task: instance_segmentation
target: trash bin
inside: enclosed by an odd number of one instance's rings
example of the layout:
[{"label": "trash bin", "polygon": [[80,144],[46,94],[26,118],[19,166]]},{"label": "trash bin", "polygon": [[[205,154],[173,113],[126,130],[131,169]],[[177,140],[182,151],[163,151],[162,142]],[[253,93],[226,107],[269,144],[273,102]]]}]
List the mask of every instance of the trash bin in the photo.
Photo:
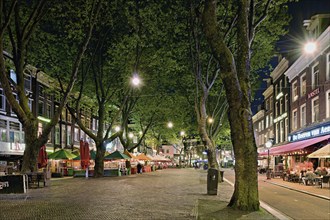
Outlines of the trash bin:
[{"label": "trash bin", "polygon": [[69,176],[73,176],[73,168],[68,168],[67,171],[67,175]]},{"label": "trash bin", "polygon": [[207,194],[210,195],[217,195],[218,182],[218,178],[219,172],[217,169],[211,168],[209,170],[208,168],[207,181]]},{"label": "trash bin", "polygon": [[224,182],[223,177],[224,179],[224,171],[220,171],[220,180],[219,178],[220,182]]}]

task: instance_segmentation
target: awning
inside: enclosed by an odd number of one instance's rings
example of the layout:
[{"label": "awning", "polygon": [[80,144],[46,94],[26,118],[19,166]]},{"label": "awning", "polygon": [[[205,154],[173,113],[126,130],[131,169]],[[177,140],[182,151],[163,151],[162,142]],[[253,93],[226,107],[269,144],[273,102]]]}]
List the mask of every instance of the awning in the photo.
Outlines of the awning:
[{"label": "awning", "polygon": [[[326,135],[320,137],[309,139],[301,141],[289,143],[284,145],[278,146],[271,148],[270,147],[269,154],[272,155],[280,155],[286,153],[292,152],[304,149],[305,148],[315,144],[321,142],[330,138],[330,135]],[[266,151],[258,154],[260,155],[258,156],[267,156],[268,154],[268,152]]]},{"label": "awning", "polygon": [[330,158],[330,144],[327,144],[327,145],[314,152],[307,156],[309,158]]}]

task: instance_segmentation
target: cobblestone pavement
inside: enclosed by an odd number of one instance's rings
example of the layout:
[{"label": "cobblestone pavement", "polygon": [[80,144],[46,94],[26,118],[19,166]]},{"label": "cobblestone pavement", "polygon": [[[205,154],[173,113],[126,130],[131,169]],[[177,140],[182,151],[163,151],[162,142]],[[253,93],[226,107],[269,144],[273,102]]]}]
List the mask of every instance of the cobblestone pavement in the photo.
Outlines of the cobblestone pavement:
[{"label": "cobblestone pavement", "polygon": [[106,177],[98,179],[91,178],[87,179],[83,178],[77,178],[63,179],[51,181],[51,186],[37,189],[29,189],[28,193],[23,195],[0,195],[1,210],[0,213],[0,219],[195,219],[197,201],[201,199],[228,201],[232,195],[233,189],[228,183],[219,183],[219,191],[221,191],[218,196],[206,196],[206,171],[198,170],[188,168],[186,169],[172,169],[160,170],[155,172],[121,177]]}]

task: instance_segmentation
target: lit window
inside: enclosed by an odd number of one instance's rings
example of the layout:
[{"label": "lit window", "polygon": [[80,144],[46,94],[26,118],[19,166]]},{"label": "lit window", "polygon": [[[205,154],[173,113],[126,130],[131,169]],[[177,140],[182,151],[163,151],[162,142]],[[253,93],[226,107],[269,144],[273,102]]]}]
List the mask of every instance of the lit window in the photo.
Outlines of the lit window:
[{"label": "lit window", "polygon": [[272,110],[273,108],[273,96],[271,96],[269,100],[269,109]]},{"label": "lit window", "polygon": [[270,125],[274,124],[273,123],[273,115],[274,114],[270,113]]},{"label": "lit window", "polygon": [[312,87],[313,89],[317,87],[319,83],[319,67],[318,63],[316,64],[312,67]]},{"label": "lit window", "polygon": [[4,92],[1,88],[0,91],[0,109],[1,111],[5,111],[6,107],[6,101],[5,97]]},{"label": "lit window", "polygon": [[303,74],[300,79],[300,83],[301,87],[300,86],[301,91],[299,92],[301,92],[301,96],[305,95],[306,93],[306,74]]},{"label": "lit window", "polygon": [[319,101],[318,97],[317,97],[313,99],[312,102],[312,122],[314,122],[318,121],[319,117]]},{"label": "lit window", "polygon": [[293,100],[294,101],[298,99],[298,92],[297,81],[295,81],[292,85],[292,92],[293,98],[292,96]]},{"label": "lit window", "polygon": [[297,129],[297,109],[295,109],[296,110],[293,110],[292,115],[292,119],[293,121],[292,120],[293,130],[295,130]]},{"label": "lit window", "polygon": [[280,101],[280,115],[282,115],[283,111],[283,98],[281,98]]},{"label": "lit window", "polygon": [[289,102],[288,98],[288,94],[286,94],[285,97],[285,112],[289,111],[288,110],[288,104],[289,106],[288,100]]},{"label": "lit window", "polygon": [[329,52],[326,56],[326,74],[327,80],[330,80],[330,54]]},{"label": "lit window", "polygon": [[285,118],[285,132],[284,137],[285,141],[287,141],[288,131],[288,118]]},{"label": "lit window", "polygon": [[301,109],[300,113],[301,119],[301,127],[305,126],[306,124],[306,104],[302,105],[300,109]]},{"label": "lit window", "polygon": [[280,142],[283,142],[284,139],[283,135],[284,137],[284,123],[282,119],[280,122]]},{"label": "lit window", "polygon": [[279,131],[278,127],[278,123],[276,123],[275,126],[275,133],[276,139],[276,143],[279,143],[279,134],[278,129]]}]

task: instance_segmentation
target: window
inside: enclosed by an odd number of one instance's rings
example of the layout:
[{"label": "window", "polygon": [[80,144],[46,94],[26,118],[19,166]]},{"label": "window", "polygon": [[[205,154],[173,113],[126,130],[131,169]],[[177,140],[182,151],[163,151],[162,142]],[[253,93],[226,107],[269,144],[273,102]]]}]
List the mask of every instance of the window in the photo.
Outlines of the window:
[{"label": "window", "polygon": [[50,118],[51,116],[51,105],[49,104],[47,104],[46,109],[46,117]]},{"label": "window", "polygon": [[0,141],[7,142],[7,122],[6,120],[2,120],[1,118],[0,123]]},{"label": "window", "polygon": [[269,100],[267,99],[265,103],[265,108],[267,112],[269,109]]},{"label": "window", "polygon": [[270,116],[270,120],[269,118],[270,121],[270,125],[274,124],[273,123],[273,114],[271,112],[269,116]]},{"label": "window", "polygon": [[329,89],[326,93],[326,117],[329,118],[330,116],[330,91]]},{"label": "window", "polygon": [[[17,103],[18,101],[19,103],[18,98],[17,94],[13,94],[13,95],[17,101]],[[11,109],[11,113],[12,115],[16,115],[16,113],[14,112],[12,108]]]},{"label": "window", "polygon": [[26,90],[27,88],[27,90],[31,91],[31,76],[25,76],[24,79],[24,86]]},{"label": "window", "polygon": [[329,80],[330,80],[330,54],[329,52],[326,56],[326,79]]},{"label": "window", "polygon": [[265,124],[266,122],[265,127],[266,128],[268,128],[269,124],[269,115],[266,116],[266,119]]},{"label": "window", "polygon": [[297,128],[297,109],[296,109],[292,111],[292,124],[293,130],[296,130]]},{"label": "window", "polygon": [[29,99],[28,102],[29,109],[32,111],[32,106],[33,100],[31,99]]},{"label": "window", "polygon": [[10,142],[13,143],[20,143],[21,140],[20,135],[20,124],[15,122],[9,121],[9,134]]},{"label": "window", "polygon": [[10,72],[10,77],[17,85],[17,76],[15,71],[11,69]]},{"label": "window", "polygon": [[278,127],[278,123],[276,123],[275,126],[275,133],[276,139],[276,143],[279,143],[279,134],[278,129],[279,131]]},{"label": "window", "polygon": [[1,88],[0,91],[0,109],[1,111],[5,111],[6,107],[6,101],[5,97],[4,92]]},{"label": "window", "polygon": [[42,86],[39,86],[39,95],[40,97],[44,97],[44,93],[43,88]]},{"label": "window", "polygon": [[313,99],[312,102],[312,122],[314,122],[318,121],[319,117],[319,101],[318,97],[317,97]]},{"label": "window", "polygon": [[306,73],[305,73],[301,76],[300,81],[300,86],[301,84],[300,90],[301,96],[304,96],[306,93]]},{"label": "window", "polygon": [[280,142],[283,142],[284,140],[284,136],[283,138],[284,134],[284,122],[282,119],[280,122]]},{"label": "window", "polygon": [[269,99],[269,109],[272,110],[273,108],[273,97],[272,95]]},{"label": "window", "polygon": [[300,113],[301,121],[300,119],[301,124],[300,126],[302,127],[306,125],[306,104],[305,104],[301,106],[300,109]]},{"label": "window", "polygon": [[285,119],[285,123],[284,127],[285,125],[285,129],[284,138],[286,142],[287,140],[289,130],[288,119],[288,118],[287,116]]},{"label": "window", "polygon": [[41,116],[43,115],[44,109],[44,105],[43,101],[39,100],[38,105],[38,115]]},{"label": "window", "polygon": [[279,92],[282,92],[282,86],[283,80],[281,79],[279,83]]},{"label": "window", "polygon": [[79,141],[79,129],[78,128],[74,128],[74,141],[77,142]]},{"label": "window", "polygon": [[283,111],[283,98],[281,98],[280,101],[280,115],[282,115]]},{"label": "window", "polygon": [[262,120],[261,123],[261,129],[264,130],[264,120]]},{"label": "window", "polygon": [[293,98],[292,96],[294,102],[295,101],[298,99],[298,94],[297,81],[295,81],[292,85],[292,92]]},{"label": "window", "polygon": [[278,115],[278,102],[276,102],[275,105],[275,117],[279,116]]},{"label": "window", "polygon": [[72,144],[72,139],[71,126],[67,126],[67,144],[70,145]]},{"label": "window", "polygon": [[278,85],[275,85],[275,97],[277,97],[278,91]]},{"label": "window", "polygon": [[55,128],[55,143],[56,145],[60,145],[60,129],[59,125],[56,125]]},{"label": "window", "polygon": [[319,82],[319,67],[318,63],[316,64],[312,67],[312,88],[314,89],[318,86]]},{"label": "window", "polygon": [[288,104],[289,106],[288,100],[289,102],[288,98],[288,94],[286,94],[285,97],[285,107],[284,105],[285,109],[284,111],[287,112],[288,110]]}]

